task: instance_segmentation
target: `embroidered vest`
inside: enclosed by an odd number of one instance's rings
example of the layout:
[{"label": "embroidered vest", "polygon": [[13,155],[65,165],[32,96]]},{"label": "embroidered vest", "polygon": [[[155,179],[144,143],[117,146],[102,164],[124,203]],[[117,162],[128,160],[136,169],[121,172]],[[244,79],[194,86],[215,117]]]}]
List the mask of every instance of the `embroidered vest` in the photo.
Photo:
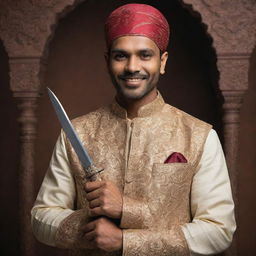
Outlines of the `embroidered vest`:
[{"label": "embroidered vest", "polygon": [[[123,212],[120,226],[123,230],[123,255],[156,255],[158,249],[161,253],[164,249],[169,256],[177,254],[168,254],[168,250],[176,251],[178,255],[189,255],[189,253],[183,233],[180,226],[191,221],[190,206],[190,193],[193,177],[197,171],[207,136],[211,128],[210,125],[191,116],[165,103],[159,93],[157,98],[152,102],[144,106],[139,110],[138,117],[131,120],[127,119],[126,111],[115,102],[109,106],[75,119],[73,123],[83,143],[96,166],[105,170],[100,174],[100,179],[109,180],[116,184],[123,193]],[[77,211],[62,222],[58,230],[56,240],[58,245],[64,247],[68,244],[73,244],[73,248],[84,248],[83,241],[79,232],[79,227],[88,221],[88,204],[85,198],[84,184],[85,180],[84,172],[74,151],[67,139],[66,146],[76,185],[77,194],[76,203]],[[187,163],[163,163],[172,152],[179,152],[187,159]],[[75,255],[121,255],[121,252],[111,253],[105,253],[95,250],[85,249],[76,251]]]}]

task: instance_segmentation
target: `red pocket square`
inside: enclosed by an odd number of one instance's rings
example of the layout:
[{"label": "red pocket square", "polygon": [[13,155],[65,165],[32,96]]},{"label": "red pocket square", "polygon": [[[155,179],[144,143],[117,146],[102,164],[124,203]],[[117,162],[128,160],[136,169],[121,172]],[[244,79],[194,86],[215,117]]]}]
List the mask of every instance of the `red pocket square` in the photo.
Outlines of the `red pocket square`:
[{"label": "red pocket square", "polygon": [[180,153],[176,152],[173,152],[165,161],[164,163],[187,163],[187,159]]}]

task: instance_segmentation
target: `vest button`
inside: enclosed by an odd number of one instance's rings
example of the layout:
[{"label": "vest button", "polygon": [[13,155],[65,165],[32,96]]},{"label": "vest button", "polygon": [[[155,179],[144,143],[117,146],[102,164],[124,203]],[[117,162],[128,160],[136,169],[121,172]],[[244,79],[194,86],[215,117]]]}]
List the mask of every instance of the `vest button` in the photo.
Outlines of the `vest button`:
[{"label": "vest button", "polygon": [[132,183],[132,179],[128,177],[126,177],[125,182],[127,184],[128,184]]}]

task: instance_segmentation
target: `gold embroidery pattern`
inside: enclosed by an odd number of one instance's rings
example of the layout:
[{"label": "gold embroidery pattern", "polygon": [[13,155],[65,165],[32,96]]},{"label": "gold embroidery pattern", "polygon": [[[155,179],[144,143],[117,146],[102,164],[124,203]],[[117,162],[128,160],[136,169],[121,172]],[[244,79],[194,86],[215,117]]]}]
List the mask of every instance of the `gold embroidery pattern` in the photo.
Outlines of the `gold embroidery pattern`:
[{"label": "gold embroidery pattern", "polygon": [[[100,179],[109,180],[116,184],[123,193],[124,198],[123,207],[123,213],[120,226],[124,231],[123,256],[144,255],[189,255],[188,250],[184,236],[179,225],[190,222],[190,194],[191,184],[203,151],[203,147],[211,126],[165,103],[159,93],[157,98],[152,102],[144,106],[139,110],[138,117],[132,120],[132,131],[127,139],[127,127],[129,122],[126,111],[115,102],[108,107],[103,108],[74,120],[73,123],[83,143],[96,166],[105,170],[100,174]],[[83,186],[86,177],[77,157],[67,140],[66,145],[76,184],[77,194],[77,209],[87,208],[87,203],[85,199],[85,192]],[[58,237],[56,239],[62,239],[63,244],[66,238],[70,243],[77,244],[75,240],[79,240],[79,224],[74,224],[75,220],[80,224],[88,221],[88,217],[79,215],[68,222],[64,220],[60,227],[62,238]],[[164,164],[164,162],[172,152],[181,152],[189,163],[174,163]],[[129,156],[126,164],[126,144],[129,140]],[[108,255],[96,250],[94,255]],[[119,251],[112,255],[120,255]]]},{"label": "gold embroidery pattern", "polygon": [[123,199],[123,206],[122,217],[120,225],[121,228],[132,229],[139,228],[141,229],[150,228],[153,222],[152,214],[151,213],[147,203],[140,201],[124,196]]},{"label": "gold embroidery pattern", "polygon": [[60,247],[61,248],[88,248],[88,245],[84,242],[83,235],[81,229],[86,222],[88,222],[88,214],[86,208],[84,208],[74,212],[74,213],[70,215],[65,219],[63,220],[58,229],[56,235],[56,246]]},{"label": "gold embroidery pattern", "polygon": [[124,247],[123,256],[167,256],[189,256],[189,251],[187,247],[183,233],[180,227],[174,225],[171,229],[158,231],[154,230],[126,230],[123,232],[124,240]]}]

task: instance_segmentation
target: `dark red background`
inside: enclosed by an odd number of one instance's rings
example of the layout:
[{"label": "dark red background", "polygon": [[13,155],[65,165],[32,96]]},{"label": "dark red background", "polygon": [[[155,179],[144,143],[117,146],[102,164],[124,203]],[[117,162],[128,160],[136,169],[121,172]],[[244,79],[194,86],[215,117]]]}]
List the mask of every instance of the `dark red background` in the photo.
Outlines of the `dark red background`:
[{"label": "dark red background", "polygon": [[[119,1],[102,1],[87,1],[79,6],[67,16],[60,20],[53,38],[49,44],[49,54],[47,60],[47,69],[45,77],[45,85],[51,88],[58,96],[71,118],[84,114],[98,107],[111,101],[114,96],[114,90],[107,73],[104,58],[105,48],[103,30],[104,19],[111,10],[120,5]],[[222,131],[221,110],[222,99],[218,90],[218,73],[216,65],[216,58],[211,39],[206,33],[206,29],[199,18],[185,9],[176,1],[170,1],[167,8],[165,1],[152,1],[167,17],[171,26],[171,36],[169,50],[169,57],[166,74],[160,79],[159,88],[167,102],[189,113],[214,125],[222,141],[223,135]],[[18,178],[19,150],[17,117],[18,113],[15,102],[9,89],[8,58],[2,43],[0,43],[0,83],[1,87],[0,104],[1,123],[0,128],[1,143],[0,148],[1,155],[0,168],[0,199],[2,203],[0,214],[0,255],[18,255],[19,236],[18,229]],[[241,127],[238,172],[239,170],[239,200],[238,233],[239,255],[256,255],[254,243],[256,237],[254,224],[256,204],[255,196],[256,184],[256,152],[255,148],[256,136],[256,49],[252,57],[249,77],[250,81],[250,86],[241,111]],[[36,186],[35,197],[44,176],[60,127],[49,101],[44,88],[43,94],[39,101],[38,114],[38,137],[36,143]],[[63,252],[37,243],[37,255],[64,255]],[[121,1],[123,3],[132,1]]]}]

